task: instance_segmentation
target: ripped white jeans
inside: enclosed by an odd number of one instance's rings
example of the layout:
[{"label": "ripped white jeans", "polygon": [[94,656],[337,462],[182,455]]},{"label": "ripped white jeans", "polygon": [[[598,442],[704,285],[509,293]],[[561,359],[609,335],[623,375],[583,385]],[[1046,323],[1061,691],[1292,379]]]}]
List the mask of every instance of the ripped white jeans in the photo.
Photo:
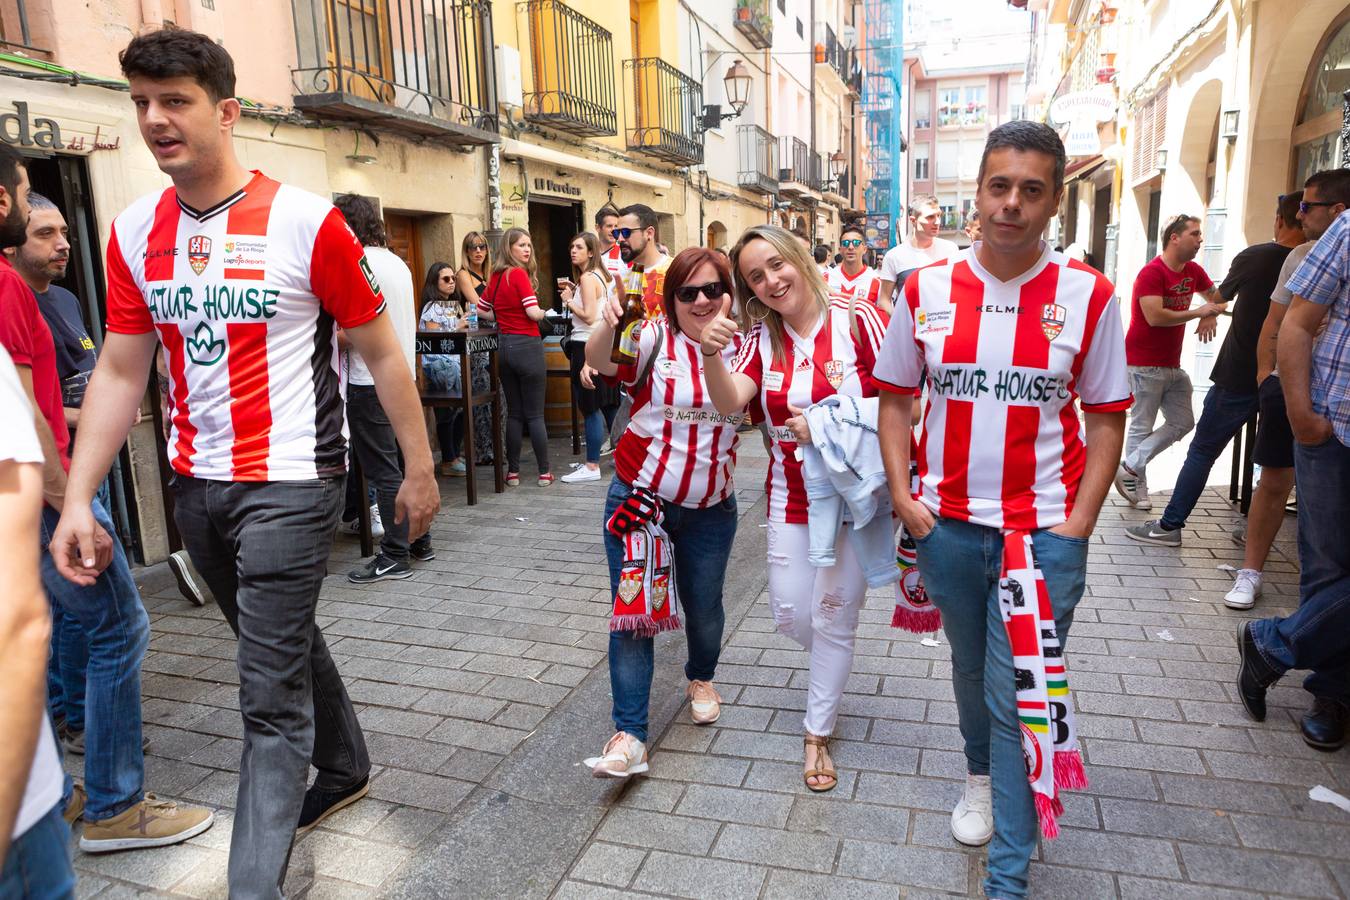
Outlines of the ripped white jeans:
[{"label": "ripped white jeans", "polygon": [[810,541],[807,525],[768,522],[768,586],[771,611],[778,630],[809,651],[809,683],[804,728],[814,735],[830,736],[837,720],[839,703],[852,667],[859,614],[867,589],[865,576],[849,539],[841,532],[836,542],[836,563],[829,568],[817,568],[808,561]]}]

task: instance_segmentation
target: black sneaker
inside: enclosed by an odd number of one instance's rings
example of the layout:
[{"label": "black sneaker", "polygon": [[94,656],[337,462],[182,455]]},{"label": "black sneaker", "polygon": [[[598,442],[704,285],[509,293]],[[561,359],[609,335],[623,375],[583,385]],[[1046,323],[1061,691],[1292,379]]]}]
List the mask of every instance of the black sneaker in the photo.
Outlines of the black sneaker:
[{"label": "black sneaker", "polygon": [[338,791],[325,790],[315,786],[310,787],[306,792],[299,821],[297,825],[297,834],[303,834],[315,827],[326,818],[345,807],[354,803],[365,796],[369,789],[369,776],[365,776],[356,784],[346,789]]},{"label": "black sneaker", "polygon": [[411,558],[415,560],[424,562],[433,560],[437,557],[431,542],[430,534],[427,534],[411,543],[409,550]]},{"label": "black sneaker", "polygon": [[381,552],[364,564],[348,573],[349,581],[360,584],[369,583],[385,580],[402,579],[410,577],[413,572],[408,562],[389,558]]},{"label": "black sneaker", "polygon": [[206,604],[206,595],[201,585],[198,584],[191,567],[187,552],[182,549],[171,554],[168,559],[168,565],[175,578],[179,590],[183,597],[200,608]]}]

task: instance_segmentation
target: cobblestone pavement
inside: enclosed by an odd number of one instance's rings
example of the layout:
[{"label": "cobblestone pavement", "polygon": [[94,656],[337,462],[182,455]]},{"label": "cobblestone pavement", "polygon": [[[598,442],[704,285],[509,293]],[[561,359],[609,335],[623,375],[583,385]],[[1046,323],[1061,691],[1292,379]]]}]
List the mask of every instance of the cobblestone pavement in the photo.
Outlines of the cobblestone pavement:
[{"label": "cobblestone pavement", "polygon": [[[286,891],[292,896],[616,898],[644,894],[701,898],[978,896],[984,855],[953,843],[947,813],[959,795],[963,769],[945,642],[933,648],[889,627],[890,607],[880,593],[868,602],[834,747],[842,784],[824,797],[807,793],[799,777],[806,655],[773,630],[764,596],[763,453],[753,445],[740,465],[741,523],[728,580],[728,639],[716,680],[727,704],[716,726],[694,727],[683,704],[682,637],[662,638],[653,695],[651,776],[628,785],[594,779],[578,764],[610,735],[605,655],[608,594],[598,522],[604,484],[514,489],[465,508],[461,483],[445,481],[447,507],[433,533],[439,556],[410,580],[359,587],[343,576],[358,554],[354,540],[339,538],[319,614],[364,725],[375,765],[370,796],[296,842]],[[1296,725],[1307,699],[1293,677],[1272,691],[1269,721],[1250,724],[1234,699],[1234,614],[1219,600],[1232,581],[1215,566],[1241,560],[1228,534],[1237,518],[1215,488],[1206,494],[1179,550],[1146,547],[1126,540],[1122,528],[1146,516],[1112,502],[1093,541],[1088,584],[1069,642],[1070,668],[1091,789],[1068,797],[1062,838],[1044,845],[1033,865],[1033,897],[1228,898],[1261,896],[1350,897],[1350,815],[1306,797],[1317,783],[1350,794],[1350,751],[1321,755],[1302,744]],[[154,630],[144,678],[148,789],[221,809],[215,828],[179,847],[95,857],[75,852],[82,896],[222,896],[240,740],[232,638],[215,608],[195,609],[180,599],[159,566],[139,573]],[[1289,609],[1297,597],[1291,519],[1270,563],[1259,616]]]}]

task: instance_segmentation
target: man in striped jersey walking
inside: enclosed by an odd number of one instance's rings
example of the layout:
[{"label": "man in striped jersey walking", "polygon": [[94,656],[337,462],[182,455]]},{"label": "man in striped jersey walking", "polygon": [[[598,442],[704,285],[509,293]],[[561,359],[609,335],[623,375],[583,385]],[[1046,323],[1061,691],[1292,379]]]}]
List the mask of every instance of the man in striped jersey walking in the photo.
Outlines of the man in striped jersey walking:
[{"label": "man in striped jersey walking", "polygon": [[[240,116],[232,59],[205,35],[168,27],[133,39],[120,57],[144,141],[174,187],[136,202],[115,220],[107,251],[108,335],[87,394],[63,517],[53,537],[52,556],[72,581],[92,564],[95,525],[89,502],[123,440],[142,396],[155,345],[162,342],[169,373],[172,430],[169,449],[178,531],[236,635],[244,739],[229,865],[230,897],[279,898],[294,834],[366,794],[370,764],[360,726],[314,615],[343,498],[346,446],[343,405],[339,389],[337,329],[341,327],[364,360],[404,455],[406,475],[394,506],[414,538],[424,532],[439,506],[432,459],[413,380],[389,321],[378,282],[342,215],[326,200],[243,168],[235,155],[231,133]],[[304,790],[311,762],[319,772],[311,789]]]},{"label": "man in striped jersey walking", "polygon": [[[1043,124],[1017,120],[990,132],[980,169],[977,199],[983,240],[951,261],[923,268],[906,281],[877,360],[874,377],[883,392],[878,426],[895,508],[917,542],[919,567],[952,647],[954,691],[969,773],[965,793],[951,816],[955,839],[974,846],[991,840],[985,893],[1006,900],[1027,898],[1029,864],[1039,830],[1048,838],[1057,834],[1058,789],[1086,786],[1076,747],[1062,648],[1085,583],[1088,543],[1119,458],[1130,399],[1120,313],[1111,283],[1098,272],[1047,247],[1041,236],[1062,195],[1065,152],[1057,133]],[[918,454],[919,495],[911,498],[909,472],[912,401],[926,370],[927,402]],[[1076,400],[1081,400],[1086,423],[1079,422]]]}]

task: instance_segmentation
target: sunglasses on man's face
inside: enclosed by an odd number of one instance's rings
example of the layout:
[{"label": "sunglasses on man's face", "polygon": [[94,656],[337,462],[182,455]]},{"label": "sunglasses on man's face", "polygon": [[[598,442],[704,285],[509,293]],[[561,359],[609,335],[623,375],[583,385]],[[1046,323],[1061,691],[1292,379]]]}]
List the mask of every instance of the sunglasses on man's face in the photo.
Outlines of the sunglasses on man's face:
[{"label": "sunglasses on man's face", "polygon": [[1330,207],[1337,204],[1333,202],[1317,201],[1300,201],[1299,206],[1299,212],[1306,215],[1312,208],[1319,207]]},{"label": "sunglasses on man's face", "polygon": [[696,301],[700,292],[710,300],[717,300],[727,293],[726,285],[718,279],[702,285],[684,285],[677,289],[675,293],[676,299],[683,303],[692,303]]},{"label": "sunglasses on man's face", "polygon": [[613,234],[616,239],[627,239],[633,234],[641,230],[627,227],[615,227],[613,230]]},{"label": "sunglasses on man's face", "polygon": [[840,243],[841,248],[857,247],[863,244],[863,239],[842,239]]}]

